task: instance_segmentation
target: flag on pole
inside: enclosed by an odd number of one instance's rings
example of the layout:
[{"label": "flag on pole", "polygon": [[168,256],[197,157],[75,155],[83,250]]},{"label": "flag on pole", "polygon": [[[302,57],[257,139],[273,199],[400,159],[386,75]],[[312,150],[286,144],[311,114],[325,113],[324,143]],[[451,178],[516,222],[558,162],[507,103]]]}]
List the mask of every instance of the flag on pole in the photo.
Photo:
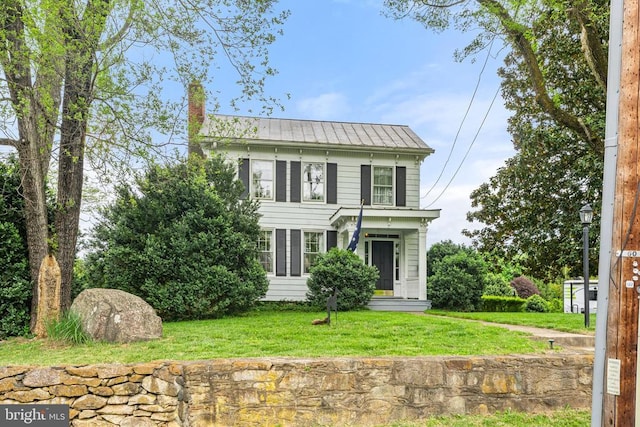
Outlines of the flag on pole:
[{"label": "flag on pole", "polygon": [[363,203],[361,203],[361,206],[359,216],[357,221],[355,230],[354,230],[352,238],[347,248],[347,250],[352,251],[350,252],[355,252],[358,244],[361,226],[363,213]]}]

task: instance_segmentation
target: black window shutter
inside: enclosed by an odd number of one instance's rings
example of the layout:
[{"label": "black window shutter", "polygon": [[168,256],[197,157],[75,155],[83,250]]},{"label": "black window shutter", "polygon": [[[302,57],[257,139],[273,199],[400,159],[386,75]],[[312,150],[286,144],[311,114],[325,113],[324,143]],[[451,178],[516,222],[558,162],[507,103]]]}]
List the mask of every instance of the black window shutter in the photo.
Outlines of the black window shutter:
[{"label": "black window shutter", "polygon": [[333,230],[328,230],[327,233],[327,245],[326,250],[328,251],[332,248],[337,246],[337,231]]},{"label": "black window shutter", "polygon": [[276,229],[276,276],[286,276],[286,229]]},{"label": "black window shutter", "polygon": [[290,181],[290,202],[301,202],[301,162],[292,161],[290,164],[290,174],[291,172]]},{"label": "black window shutter", "polygon": [[337,163],[327,163],[327,177],[326,181],[327,185],[327,204],[337,204]]},{"label": "black window shutter", "polygon": [[291,230],[291,276],[301,276],[301,230]]},{"label": "black window shutter", "polygon": [[396,206],[406,206],[406,167],[396,167]]},{"label": "black window shutter", "polygon": [[364,205],[371,205],[371,165],[361,165],[361,199],[364,200]]},{"label": "black window shutter", "polygon": [[282,161],[278,160],[280,161],[276,161],[276,173],[275,192],[276,202],[286,202],[286,161]]},{"label": "black window shutter", "polygon": [[244,190],[240,197],[242,199],[247,199],[249,192],[249,183],[250,163],[250,159],[247,158],[243,159],[239,159],[238,169],[238,173],[240,181],[244,184]]}]

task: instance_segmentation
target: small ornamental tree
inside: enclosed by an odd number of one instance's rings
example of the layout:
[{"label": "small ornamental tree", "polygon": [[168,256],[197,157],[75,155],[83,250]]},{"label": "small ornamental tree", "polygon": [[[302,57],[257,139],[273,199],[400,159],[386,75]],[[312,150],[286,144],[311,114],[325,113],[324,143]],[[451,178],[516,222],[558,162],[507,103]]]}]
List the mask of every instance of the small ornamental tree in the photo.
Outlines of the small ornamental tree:
[{"label": "small ornamental tree", "polygon": [[116,288],[139,296],[153,306],[164,320],[208,318],[237,313],[251,308],[266,292],[268,285],[265,272],[259,262],[256,243],[259,232],[257,201],[239,199],[244,187],[236,178],[235,169],[217,156],[205,162],[197,159],[168,166],[154,166],[137,180],[135,188],[125,185],[119,188],[116,201],[104,211],[102,220],[96,227],[89,246],[92,250],[86,259],[86,281],[90,286]]},{"label": "small ornamental tree", "polygon": [[513,279],[510,284],[516,291],[518,297],[526,299],[533,295],[540,295],[540,292],[536,285],[531,280],[524,276],[520,276]]},{"label": "small ornamental tree", "polygon": [[337,309],[341,312],[365,307],[373,296],[375,289],[375,283],[379,276],[378,269],[374,266],[368,266],[353,252],[337,248],[333,248],[326,253],[319,255],[310,270],[310,276],[307,282],[308,289],[307,300],[311,305],[324,308],[328,297],[333,294],[334,290],[337,290]]}]

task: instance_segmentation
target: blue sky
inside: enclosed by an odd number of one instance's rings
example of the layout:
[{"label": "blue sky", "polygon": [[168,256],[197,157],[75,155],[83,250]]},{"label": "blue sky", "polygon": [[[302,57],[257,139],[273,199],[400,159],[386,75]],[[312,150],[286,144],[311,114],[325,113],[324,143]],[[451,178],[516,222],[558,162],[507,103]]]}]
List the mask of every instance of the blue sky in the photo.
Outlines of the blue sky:
[{"label": "blue sky", "polygon": [[[280,0],[278,8],[289,9],[292,14],[283,27],[284,32],[270,48],[270,64],[280,71],[278,75],[267,80],[265,91],[268,95],[280,98],[285,110],[273,113],[276,117],[300,119],[345,121],[409,125],[436,152],[425,160],[421,168],[422,197],[421,208],[441,209],[441,217],[430,224],[427,245],[448,239],[458,243],[470,243],[461,233],[461,229],[472,227],[465,219],[470,207],[469,194],[482,183],[487,181],[514,151],[506,130],[508,115],[499,96],[489,108],[500,84],[495,72],[502,63],[501,59],[490,58],[484,66],[486,54],[482,53],[474,61],[454,62],[454,51],[464,47],[473,36],[452,31],[435,33],[410,20],[397,21],[382,15],[382,0]],[[236,76],[222,70],[213,83],[220,86],[210,89],[230,98],[234,96]],[[246,105],[237,111],[225,106],[222,99],[220,113],[254,115]]]},{"label": "blue sky", "polygon": [[[279,70],[279,74],[267,82],[266,92],[275,97],[289,92],[291,99],[282,98],[285,112],[276,111],[272,116],[288,118],[402,124],[409,126],[437,152],[426,159],[421,168],[422,196],[421,207],[441,209],[441,217],[429,226],[428,245],[447,239],[460,243],[470,243],[460,232],[472,225],[464,219],[470,208],[469,193],[482,183],[487,181],[514,151],[506,129],[508,115],[499,96],[489,109],[500,83],[495,71],[502,63],[500,59],[490,58],[483,70],[486,54],[481,54],[473,61],[455,62],[453,56],[455,49],[464,47],[473,36],[456,32],[433,33],[411,20],[398,21],[382,16],[382,0],[281,0],[280,7],[291,10],[291,15],[284,27],[284,33],[270,49],[270,64]],[[219,112],[231,114],[244,112],[225,111],[224,106]],[[469,153],[465,161],[461,163],[467,149]]]}]

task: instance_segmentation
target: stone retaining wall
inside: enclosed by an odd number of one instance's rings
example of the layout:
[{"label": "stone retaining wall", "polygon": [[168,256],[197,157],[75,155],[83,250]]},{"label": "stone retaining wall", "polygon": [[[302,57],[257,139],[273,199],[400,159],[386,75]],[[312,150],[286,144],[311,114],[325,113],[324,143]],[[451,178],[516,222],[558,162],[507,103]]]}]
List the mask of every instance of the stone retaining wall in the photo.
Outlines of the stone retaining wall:
[{"label": "stone retaining wall", "polygon": [[213,360],[189,362],[160,362],[126,365],[97,365],[36,368],[23,366],[0,367],[0,404],[41,403],[68,403],[73,426],[190,426],[307,426],[312,425],[369,426],[446,414],[489,413],[510,409],[529,412],[544,412],[564,407],[587,408],[591,406],[591,385],[593,354],[554,354],[542,356],[472,357],[346,358],[291,359],[287,358]]}]

